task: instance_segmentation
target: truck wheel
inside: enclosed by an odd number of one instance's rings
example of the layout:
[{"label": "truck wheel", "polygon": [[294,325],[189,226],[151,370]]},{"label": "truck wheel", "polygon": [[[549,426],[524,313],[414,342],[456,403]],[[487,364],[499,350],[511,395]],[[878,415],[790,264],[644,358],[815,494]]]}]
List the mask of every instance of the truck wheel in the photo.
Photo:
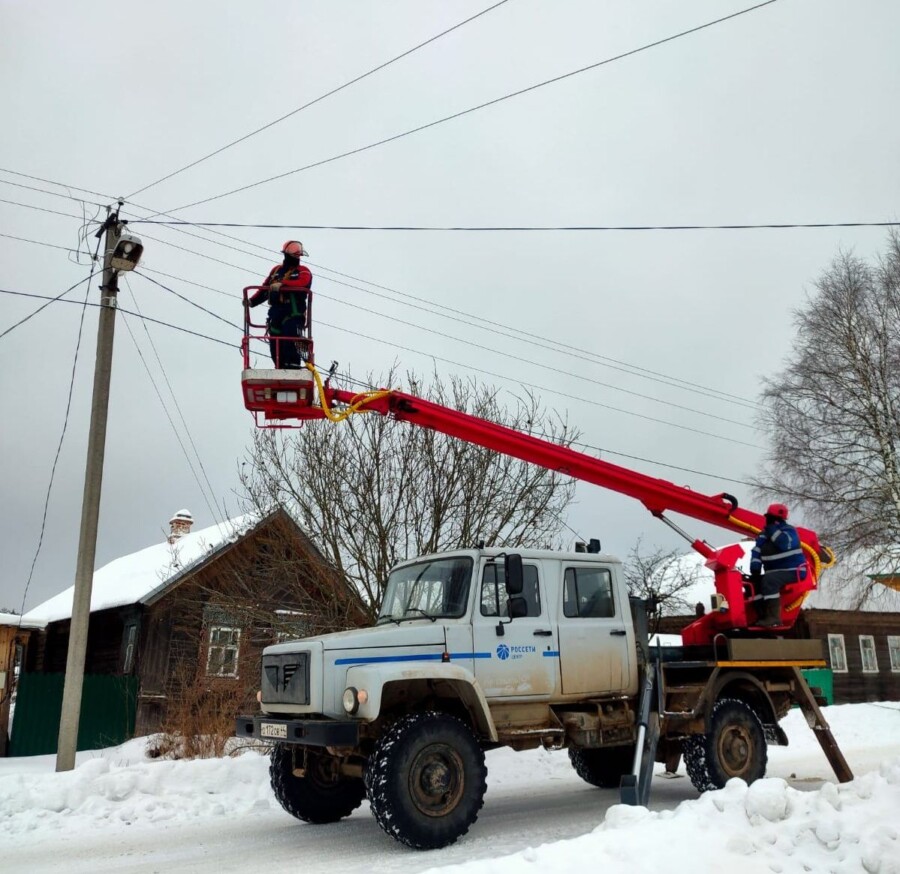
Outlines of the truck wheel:
[{"label": "truck wheel", "polygon": [[362,779],[344,777],[336,774],[329,767],[331,757],[308,750],[306,776],[298,777],[293,775],[294,761],[291,746],[279,744],[272,750],[269,769],[271,785],[276,798],[286,812],[303,821],[317,824],[335,822],[347,816],[359,807],[365,795],[365,789]]},{"label": "truck wheel", "polygon": [[483,752],[470,729],[459,719],[442,713],[430,711],[405,715],[393,724],[377,743],[366,768],[365,783],[372,811],[380,827],[388,834],[407,846],[417,849],[433,849],[450,845],[467,832],[477,818],[486,790],[486,770]]},{"label": "truck wheel", "polygon": [[591,785],[601,788],[618,788],[623,775],[630,772],[632,766],[634,753],[631,747],[617,747],[593,749],[569,748],[569,758],[578,776]]},{"label": "truck wheel", "polygon": [[749,784],[764,776],[767,763],[767,749],[762,723],[754,710],[742,700],[724,698],[716,703],[713,709],[709,734],[691,736],[683,741],[683,751],[686,770],[695,788],[700,792],[722,788],[731,778],[740,778]]}]

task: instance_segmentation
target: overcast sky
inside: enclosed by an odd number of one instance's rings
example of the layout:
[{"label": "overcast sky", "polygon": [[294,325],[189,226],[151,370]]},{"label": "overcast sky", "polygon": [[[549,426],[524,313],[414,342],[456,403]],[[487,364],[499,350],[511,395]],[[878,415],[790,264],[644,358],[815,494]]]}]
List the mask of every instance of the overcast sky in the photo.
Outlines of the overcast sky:
[{"label": "overcast sky", "polygon": [[[239,289],[265,275],[284,239],[299,238],[313,254],[317,356],[361,376],[392,366],[473,376],[514,392],[530,386],[611,460],[710,493],[728,491],[755,507],[744,481],[757,470],[767,438],[752,426],[761,377],[779,368],[792,343],[791,309],[803,306],[812,283],[842,247],[868,258],[884,246],[884,229],[497,233],[229,230],[241,243],[189,227],[242,253],[163,227],[134,224],[146,245],[143,266],[157,279],[229,321],[240,321]],[[900,133],[900,5],[890,0],[781,0],[746,15],[394,142],[183,211],[189,221],[324,225],[629,225],[879,221],[898,220]],[[330,90],[489,6],[489,0],[445,2],[83,2],[0,0],[0,199],[70,214],[61,216],[0,202],[0,233],[43,242],[44,246],[0,237],[0,289],[54,296],[89,274],[88,261],[51,246],[76,248],[83,209],[92,217],[104,198],[13,175],[9,171],[123,197]],[[134,197],[130,216],[179,207],[377,141],[555,76],[631,50],[751,5],[713,0],[623,2],[510,0],[484,16],[288,120]],[[188,507],[201,528],[239,510],[236,474],[253,426],[241,403],[239,352],[211,341],[120,315],[117,326],[97,565],[161,540],[173,512]],[[3,468],[1,606],[19,609],[41,529],[44,500],[63,423],[82,307],[59,302],[0,339]],[[73,584],[98,311],[87,309],[70,415],[26,609]],[[638,502],[582,484],[567,523],[623,556],[642,533],[646,545],[680,545]],[[236,345],[240,332],[138,277],[122,284],[121,306]],[[584,350],[703,388],[705,395],[590,361]],[[0,333],[41,303],[0,293]],[[569,346],[573,354],[548,351],[525,333]],[[731,536],[678,520],[692,531],[726,542]],[[207,496],[193,476],[169,418],[174,422]],[[22,184],[87,199],[88,204],[16,186]],[[437,304],[465,313],[452,322],[434,310]],[[329,269],[359,278],[349,288]],[[67,297],[83,301],[84,285]],[[719,391],[745,400],[714,399]]]}]

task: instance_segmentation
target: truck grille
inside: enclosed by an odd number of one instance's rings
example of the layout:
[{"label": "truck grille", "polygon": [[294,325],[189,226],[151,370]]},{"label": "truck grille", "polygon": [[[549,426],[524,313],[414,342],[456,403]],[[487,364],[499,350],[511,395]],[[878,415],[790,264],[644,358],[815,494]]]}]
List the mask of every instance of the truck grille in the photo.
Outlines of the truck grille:
[{"label": "truck grille", "polygon": [[265,655],[263,659],[262,680],[262,700],[267,703],[286,703],[304,705],[309,704],[309,652],[273,655]]}]

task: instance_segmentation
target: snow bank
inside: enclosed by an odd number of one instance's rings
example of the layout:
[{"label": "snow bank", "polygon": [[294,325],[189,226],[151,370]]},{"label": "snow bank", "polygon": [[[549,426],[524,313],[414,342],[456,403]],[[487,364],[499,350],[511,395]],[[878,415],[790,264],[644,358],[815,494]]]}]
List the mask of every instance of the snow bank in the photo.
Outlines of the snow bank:
[{"label": "snow bank", "polygon": [[616,805],[607,811],[605,821],[587,836],[528,849],[501,859],[489,859],[429,870],[450,874],[519,874],[530,871],[546,874],[571,874],[575,869],[686,874],[715,870],[738,874],[745,872],[867,872],[871,874],[897,874],[900,870],[900,832],[895,811],[900,810],[900,758],[845,785],[828,783],[816,792],[795,791],[780,779],[763,779],[749,787],[740,780],[731,780],[724,789],[678,805],[675,810],[652,812],[645,808]]},{"label": "snow bank", "polygon": [[28,839],[30,833],[49,830],[79,830],[113,824],[152,824],[176,818],[180,821],[239,815],[257,809],[280,809],[272,796],[268,778],[268,759],[255,752],[246,752],[237,758],[186,761],[146,760],[146,739],[136,739],[121,746],[93,753],[79,753],[77,767],[71,772],[55,773],[53,756],[0,760],[0,832],[6,840],[16,835]]},{"label": "snow bank", "polygon": [[[469,860],[445,870],[470,874],[530,871],[571,873],[576,867],[661,874],[825,871],[900,874],[900,702],[831,706],[824,713],[858,778],[850,784],[836,785],[822,752],[799,710],[792,711],[781,724],[791,740],[790,747],[769,749],[769,778],[749,786],[734,780],[723,790],[681,802],[667,810],[660,801],[668,789],[694,794],[686,779],[657,782],[651,810],[613,805],[601,826],[580,837],[524,850],[502,859]],[[86,835],[144,828],[155,830],[195,823],[212,837],[247,814],[287,817],[270,794],[267,758],[251,751],[232,759],[173,761],[146,758],[145,738],[106,750],[78,754],[76,770],[57,775],[54,756],[0,759],[0,847],[80,845]],[[477,833],[487,828],[492,800],[535,796],[533,836],[550,837],[541,827],[540,795],[551,787],[584,789],[572,772],[566,753],[537,750],[521,753],[502,748],[488,753],[488,793],[483,817],[468,837],[453,849],[491,856]],[[436,863],[441,856],[407,855],[411,871]],[[493,842],[494,855],[524,845],[499,839]],[[607,803],[598,792],[598,820]],[[402,852],[384,837],[392,852]]]}]

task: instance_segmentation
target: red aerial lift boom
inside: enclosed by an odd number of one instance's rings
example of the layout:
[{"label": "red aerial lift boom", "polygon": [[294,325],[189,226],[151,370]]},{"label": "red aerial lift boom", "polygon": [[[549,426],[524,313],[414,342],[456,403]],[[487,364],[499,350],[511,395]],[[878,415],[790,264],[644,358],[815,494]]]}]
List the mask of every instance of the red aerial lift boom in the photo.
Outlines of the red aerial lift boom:
[{"label": "red aerial lift boom", "polygon": [[[756,616],[750,582],[736,567],[744,552],[738,543],[717,550],[701,540],[690,537],[663,514],[673,512],[725,528],[745,536],[755,536],[765,524],[763,515],[738,506],[736,498],[726,493],[708,495],[607,462],[549,441],[393,389],[356,393],[330,386],[327,379],[323,382],[314,365],[308,321],[305,338],[299,341],[307,366],[305,370],[254,369],[250,365],[250,341],[270,339],[268,335],[254,335],[250,329],[263,327],[251,323],[247,314],[243,346],[244,366],[242,381],[245,406],[254,413],[260,427],[298,427],[287,423],[327,418],[336,422],[355,413],[371,412],[427,428],[629,496],[641,501],[650,512],[687,539],[714,573],[717,596],[715,608],[687,626],[681,634],[685,645],[710,645],[719,634],[732,635],[754,627]],[[780,628],[759,629],[759,633],[785,631],[794,625],[806,594],[817,587],[820,572],[834,561],[831,551],[820,544],[816,533],[806,528],[797,528],[807,560],[807,578],[782,587]],[[257,287],[244,288],[245,300]]]}]

